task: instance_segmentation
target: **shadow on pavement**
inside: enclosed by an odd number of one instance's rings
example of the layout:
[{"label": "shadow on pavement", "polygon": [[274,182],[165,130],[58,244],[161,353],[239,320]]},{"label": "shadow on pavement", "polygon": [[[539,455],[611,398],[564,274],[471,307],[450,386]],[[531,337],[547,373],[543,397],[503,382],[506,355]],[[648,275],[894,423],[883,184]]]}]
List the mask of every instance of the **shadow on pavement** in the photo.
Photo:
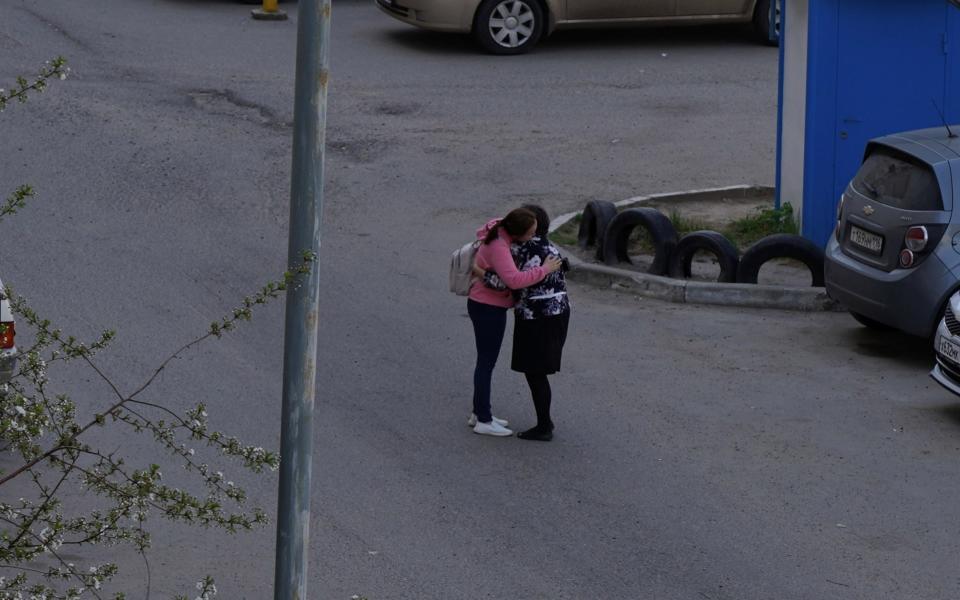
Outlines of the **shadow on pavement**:
[{"label": "shadow on pavement", "polygon": [[[777,51],[755,41],[749,27],[741,25],[724,25],[705,27],[668,27],[658,28],[636,27],[565,30],[559,31],[540,41],[530,55],[542,54],[547,55],[570,51],[580,52],[589,49],[602,49],[653,50],[659,52],[672,52],[690,48],[715,47],[719,45],[754,47],[758,50]],[[434,53],[455,53],[481,55],[486,54],[468,34],[442,33],[418,29],[411,26],[409,29],[384,31],[384,36],[393,42],[412,50]],[[506,60],[519,59],[524,55],[518,57],[501,57]]]},{"label": "shadow on pavement", "polygon": [[876,331],[863,327],[852,329],[847,337],[850,349],[857,354],[864,356],[894,360],[901,364],[928,369],[932,368],[935,360],[933,346],[931,340],[909,335],[896,331]]},{"label": "shadow on pavement", "polygon": [[[938,415],[954,425],[960,427],[960,402],[952,402],[952,403],[930,407],[931,412]],[[950,393],[945,390],[944,391],[945,398],[952,397]]]},{"label": "shadow on pavement", "polygon": [[755,47],[759,50],[770,49],[756,42],[749,27],[740,25],[722,25],[706,27],[662,27],[656,28],[634,27],[561,30],[542,40],[534,51],[546,53],[587,48],[614,49],[641,49],[661,51],[676,51],[689,48],[715,47],[719,45],[726,45]]},{"label": "shadow on pavement", "polygon": [[467,34],[445,33],[418,29],[411,26],[409,29],[384,31],[384,36],[390,42],[404,47],[410,50],[433,54],[441,53],[446,54],[485,55],[484,51],[478,47],[471,36]]}]

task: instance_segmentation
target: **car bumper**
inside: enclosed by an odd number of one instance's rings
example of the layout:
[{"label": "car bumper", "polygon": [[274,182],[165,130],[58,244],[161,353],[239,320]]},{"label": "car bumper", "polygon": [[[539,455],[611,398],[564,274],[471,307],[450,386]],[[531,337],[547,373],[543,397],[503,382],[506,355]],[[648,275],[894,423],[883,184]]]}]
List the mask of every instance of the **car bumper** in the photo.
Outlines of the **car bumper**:
[{"label": "car bumper", "polygon": [[8,382],[16,372],[18,364],[18,352],[16,347],[0,352],[0,385]]},{"label": "car bumper", "polygon": [[825,265],[825,282],[827,293],[849,310],[908,333],[924,337],[930,336],[940,315],[939,311],[957,283],[957,279],[935,254],[926,258],[920,265],[912,269],[898,269],[888,272],[866,265],[844,254],[835,239],[831,238],[826,250]]},{"label": "car bumper", "polygon": [[472,2],[456,2],[433,0],[374,0],[379,9],[389,15],[403,22],[425,29],[444,32],[455,32],[466,33],[471,31],[473,16],[476,9],[476,4]]},{"label": "car bumper", "polygon": [[941,321],[937,329],[934,346],[936,357],[936,363],[930,374],[933,379],[946,389],[956,395],[960,396],[960,365],[955,362],[940,352],[941,342],[941,338],[946,338],[960,345],[960,338],[951,334],[948,329],[945,323]]}]

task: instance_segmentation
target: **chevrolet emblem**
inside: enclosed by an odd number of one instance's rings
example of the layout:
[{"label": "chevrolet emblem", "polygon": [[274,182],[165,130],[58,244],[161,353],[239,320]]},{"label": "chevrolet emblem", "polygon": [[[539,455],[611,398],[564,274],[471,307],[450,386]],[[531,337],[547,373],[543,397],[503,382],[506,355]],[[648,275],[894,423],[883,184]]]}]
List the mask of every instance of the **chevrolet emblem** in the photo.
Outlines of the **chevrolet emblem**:
[{"label": "chevrolet emblem", "polygon": [[875,211],[873,207],[869,205],[865,205],[862,210],[865,215],[869,217],[869,216],[873,215]]}]

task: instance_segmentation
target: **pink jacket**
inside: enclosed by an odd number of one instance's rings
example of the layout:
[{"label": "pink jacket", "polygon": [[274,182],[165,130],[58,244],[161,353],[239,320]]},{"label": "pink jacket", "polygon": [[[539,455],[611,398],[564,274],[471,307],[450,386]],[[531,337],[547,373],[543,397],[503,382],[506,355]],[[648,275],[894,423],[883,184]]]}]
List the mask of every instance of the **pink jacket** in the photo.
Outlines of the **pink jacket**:
[{"label": "pink jacket", "polygon": [[[523,271],[518,270],[510,250],[511,239],[504,229],[499,229],[499,238],[488,244],[481,244],[476,255],[476,265],[485,270],[493,270],[510,289],[521,289],[539,282],[548,274],[546,269],[542,266]],[[507,308],[513,307],[515,303],[511,290],[499,291],[486,287],[481,280],[475,280],[470,288],[469,298],[480,303]],[[498,224],[499,218],[489,222],[477,231],[477,239],[483,240],[491,228]]]}]

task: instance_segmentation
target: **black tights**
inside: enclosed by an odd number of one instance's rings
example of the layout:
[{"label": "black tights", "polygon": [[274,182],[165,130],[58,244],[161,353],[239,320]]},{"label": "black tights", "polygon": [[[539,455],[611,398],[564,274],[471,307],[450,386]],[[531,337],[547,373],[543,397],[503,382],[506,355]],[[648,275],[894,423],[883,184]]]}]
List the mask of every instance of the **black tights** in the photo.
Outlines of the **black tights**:
[{"label": "black tights", "polygon": [[534,374],[526,373],[525,376],[531,392],[537,416],[537,429],[548,431],[552,431],[554,426],[550,416],[550,410],[552,394],[550,385],[546,374]]}]

